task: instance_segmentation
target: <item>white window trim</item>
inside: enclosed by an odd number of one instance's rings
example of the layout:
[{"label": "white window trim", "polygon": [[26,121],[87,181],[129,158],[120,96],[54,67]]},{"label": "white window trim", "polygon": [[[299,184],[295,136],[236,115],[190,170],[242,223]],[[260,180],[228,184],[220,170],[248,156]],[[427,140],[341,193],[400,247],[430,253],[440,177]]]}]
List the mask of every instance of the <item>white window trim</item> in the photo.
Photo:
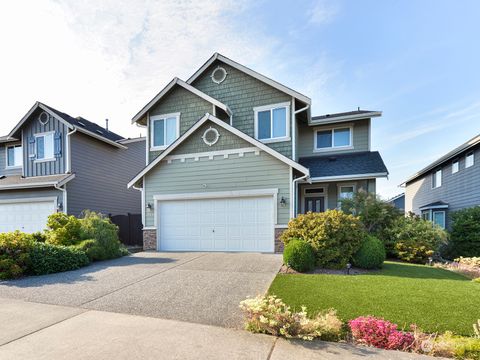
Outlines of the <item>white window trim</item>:
[{"label": "white window trim", "polygon": [[35,147],[35,158],[34,163],[40,163],[47,162],[56,161],[55,154],[50,158],[36,159],[37,154],[37,139],[40,137],[44,137],[51,134],[53,135],[52,139],[53,139],[52,147],[53,151],[53,153],[55,153],[55,136],[54,138],[55,131],[48,131],[50,132],[46,132],[34,134],[35,140],[34,149]]},{"label": "white window trim", "polygon": [[[290,117],[291,119],[290,110],[290,102],[283,102],[285,103],[280,103],[262,106],[256,107],[253,108],[254,112],[254,124],[255,139],[264,143],[271,143],[289,141],[291,140],[290,131]],[[286,108],[286,136],[266,139],[258,139],[258,113],[264,111],[270,110],[271,114],[270,118],[271,124],[271,135],[273,131],[273,110],[279,108]]]},{"label": "white window trim", "polygon": [[430,215],[432,224],[435,224],[434,219],[436,213],[442,213],[443,215],[443,226],[441,226],[438,224],[435,225],[439,225],[441,228],[445,229],[446,225],[446,212],[443,210],[432,210]]},{"label": "white window trim", "polygon": [[[354,149],[353,142],[353,125],[341,125],[333,127],[325,128],[315,128],[313,132],[314,140],[314,145],[313,152],[325,152],[341,150],[350,150]],[[350,132],[350,144],[343,146],[334,146],[334,130],[341,129],[345,129],[348,128]],[[332,135],[332,146],[324,148],[317,148],[317,132],[331,131]]]},{"label": "white window trim", "polygon": [[[443,174],[442,169],[438,169],[440,170],[437,170],[432,173],[431,184],[431,189],[435,189],[441,187],[442,185],[443,178]],[[435,178],[436,180],[436,175],[439,171],[440,173],[440,184],[435,180],[435,187],[434,184],[434,180]]]},{"label": "white window trim", "polygon": [[355,183],[343,183],[341,184],[337,184],[337,207],[340,208],[342,199],[340,198],[341,190],[342,187],[352,187],[354,196],[357,191],[357,184]]},{"label": "white window trim", "polygon": [[[465,155],[465,168],[469,168],[473,166],[474,166],[475,162],[475,154],[474,152],[470,152]],[[467,160],[470,155],[472,156],[472,160],[473,160],[471,165],[469,165],[467,164]]]},{"label": "white window trim", "polygon": [[[156,121],[161,120],[165,120],[168,118],[175,118],[176,120],[176,134],[175,139],[174,141],[179,138],[180,132],[180,118],[181,112],[165,114],[160,115],[156,115],[150,116],[149,121],[150,121],[149,125],[150,135],[150,151],[157,151],[164,150],[170,145],[154,146],[154,128],[153,123]],[[165,128],[164,135],[166,138],[166,130]],[[164,127],[166,124],[166,122],[164,122]]]},{"label": "white window trim", "polygon": [[[19,169],[23,168],[23,148],[22,144],[17,144],[15,145],[6,145],[5,148],[5,168],[8,169]],[[14,147],[12,148],[18,147],[22,148],[22,152],[21,161],[20,165],[9,166],[8,163],[8,149],[12,147]]]},{"label": "white window trim", "polygon": [[[452,172],[450,173],[454,174],[459,172],[460,168],[460,163],[458,159],[456,161],[455,159],[452,163]],[[457,169],[455,172],[454,169],[455,163],[457,165]]]}]

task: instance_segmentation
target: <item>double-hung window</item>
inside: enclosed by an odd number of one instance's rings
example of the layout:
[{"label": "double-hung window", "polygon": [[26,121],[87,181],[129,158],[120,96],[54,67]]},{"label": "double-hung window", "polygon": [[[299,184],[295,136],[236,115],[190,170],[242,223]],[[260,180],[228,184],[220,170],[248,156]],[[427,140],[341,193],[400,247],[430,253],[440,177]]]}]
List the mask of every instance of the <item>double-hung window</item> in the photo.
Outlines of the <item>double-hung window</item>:
[{"label": "double-hung window", "polygon": [[445,229],[446,222],[445,219],[445,211],[433,211],[432,218],[432,222],[437,225],[444,229]]},{"label": "double-hung window", "polygon": [[7,164],[6,164],[8,168],[12,168],[21,167],[23,163],[22,158],[23,153],[22,152],[22,146],[20,145],[14,145],[12,146],[7,146]]},{"label": "double-hung window", "polygon": [[179,125],[180,113],[173,114],[161,115],[150,116],[151,150],[164,150],[171,144],[179,137]]},{"label": "double-hung window", "polygon": [[452,174],[457,173],[459,170],[459,160],[457,159],[458,160],[454,160],[452,164]]},{"label": "double-hung window", "polygon": [[49,132],[47,133],[35,134],[35,152],[37,161],[51,161],[55,160],[54,151],[54,132]]},{"label": "double-hung window", "polygon": [[437,188],[441,186],[442,184],[442,171],[441,169],[436,171],[432,174],[432,188]]},{"label": "double-hung window", "polygon": [[277,104],[259,107],[254,108],[255,118],[255,138],[263,142],[268,142],[285,141],[289,140],[289,129],[290,123],[289,119],[290,115],[290,103],[280,103],[282,104]]},{"label": "double-hung window", "polygon": [[466,155],[465,168],[468,168],[474,165],[474,152],[471,152]]},{"label": "double-hung window", "polygon": [[342,128],[327,129],[325,130],[321,129],[314,131],[314,150],[318,151],[322,151],[332,149],[340,149],[344,148],[348,149],[352,147],[352,127],[340,127]]}]

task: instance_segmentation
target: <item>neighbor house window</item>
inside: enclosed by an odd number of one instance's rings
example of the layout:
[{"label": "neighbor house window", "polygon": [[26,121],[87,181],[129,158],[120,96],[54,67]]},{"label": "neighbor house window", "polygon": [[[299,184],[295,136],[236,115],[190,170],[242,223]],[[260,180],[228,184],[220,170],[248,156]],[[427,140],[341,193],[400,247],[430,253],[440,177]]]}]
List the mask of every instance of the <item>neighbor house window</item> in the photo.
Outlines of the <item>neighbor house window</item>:
[{"label": "neighbor house window", "polygon": [[436,170],[432,175],[432,188],[437,188],[441,186],[442,184],[442,170]]},{"label": "neighbor house window", "polygon": [[452,174],[457,173],[459,170],[459,162],[458,160],[454,160],[452,164]]},{"label": "neighbor house window", "polygon": [[7,167],[21,167],[23,162],[22,159],[22,146],[20,145],[16,145],[14,146],[8,146],[7,149]]},{"label": "neighbor house window", "polygon": [[426,211],[422,211],[421,216],[423,220],[431,221],[430,217],[431,213],[430,210],[424,210]]},{"label": "neighbor house window", "polygon": [[35,137],[36,149],[35,147],[36,160],[42,160],[46,161],[55,159],[54,154],[54,132],[50,132],[48,133],[40,134],[36,134]]},{"label": "neighbor house window", "polygon": [[465,166],[466,168],[470,167],[474,165],[474,154],[473,152],[466,154],[466,161]]},{"label": "neighbor house window", "polygon": [[166,148],[176,140],[179,136],[179,123],[180,113],[179,113],[165,115],[153,116],[150,117],[151,145],[151,150],[162,150]]},{"label": "neighbor house window", "polygon": [[289,139],[289,113],[290,103],[282,103],[273,105],[258,107],[254,108],[255,118],[255,137],[259,140],[265,142],[284,141]]},{"label": "neighbor house window", "polygon": [[352,145],[352,130],[349,126],[344,128],[339,128],[324,130],[315,130],[314,135],[315,150],[322,150],[334,148],[350,148]]},{"label": "neighbor house window", "polygon": [[444,229],[445,227],[445,211],[433,211],[432,222],[437,225]]}]

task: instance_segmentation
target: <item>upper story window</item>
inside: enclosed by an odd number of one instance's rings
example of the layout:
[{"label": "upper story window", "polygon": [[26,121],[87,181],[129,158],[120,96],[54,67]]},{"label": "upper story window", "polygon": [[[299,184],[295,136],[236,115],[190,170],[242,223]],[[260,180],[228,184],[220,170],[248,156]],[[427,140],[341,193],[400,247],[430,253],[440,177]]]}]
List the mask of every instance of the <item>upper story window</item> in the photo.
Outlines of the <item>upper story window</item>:
[{"label": "upper story window", "polygon": [[151,144],[151,150],[161,150],[165,149],[176,140],[179,136],[179,127],[180,113],[176,113],[172,114],[150,116],[150,120]]},{"label": "upper story window", "polygon": [[474,165],[474,152],[471,152],[466,155],[465,169],[466,168],[470,167]]},{"label": "upper story window", "polygon": [[290,125],[289,116],[290,103],[280,103],[282,104],[277,104],[259,107],[254,108],[255,118],[255,138],[263,142],[270,142],[285,141],[289,140],[289,129]]},{"label": "upper story window", "polygon": [[343,127],[339,128],[327,129],[325,130],[321,129],[314,131],[314,151],[324,151],[334,149],[348,149],[352,148],[352,134],[353,132],[351,127]]},{"label": "upper story window", "polygon": [[436,171],[432,174],[432,188],[437,188],[441,186],[442,184],[442,171],[441,169]]},{"label": "upper story window", "polygon": [[454,160],[452,164],[452,174],[457,173],[459,170],[459,162],[458,160]]},{"label": "upper story window", "polygon": [[49,133],[35,134],[35,144],[36,144],[35,148],[36,160],[39,161],[51,161],[55,160],[54,151],[54,132],[47,132]]},{"label": "upper story window", "polygon": [[16,145],[12,146],[7,146],[7,162],[6,167],[11,168],[21,167],[23,163],[22,158],[23,155],[22,150],[22,146],[20,145]]}]

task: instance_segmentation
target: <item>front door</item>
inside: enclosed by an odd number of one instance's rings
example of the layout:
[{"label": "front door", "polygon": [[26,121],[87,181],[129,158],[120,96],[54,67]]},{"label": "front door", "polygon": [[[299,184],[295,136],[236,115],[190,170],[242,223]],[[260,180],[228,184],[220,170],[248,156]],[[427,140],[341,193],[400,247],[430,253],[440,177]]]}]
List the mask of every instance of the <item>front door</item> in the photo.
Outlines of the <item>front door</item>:
[{"label": "front door", "polygon": [[313,212],[321,212],[325,211],[325,198],[323,197],[308,197],[306,198],[305,199],[305,207],[304,212],[306,213],[310,211]]}]

